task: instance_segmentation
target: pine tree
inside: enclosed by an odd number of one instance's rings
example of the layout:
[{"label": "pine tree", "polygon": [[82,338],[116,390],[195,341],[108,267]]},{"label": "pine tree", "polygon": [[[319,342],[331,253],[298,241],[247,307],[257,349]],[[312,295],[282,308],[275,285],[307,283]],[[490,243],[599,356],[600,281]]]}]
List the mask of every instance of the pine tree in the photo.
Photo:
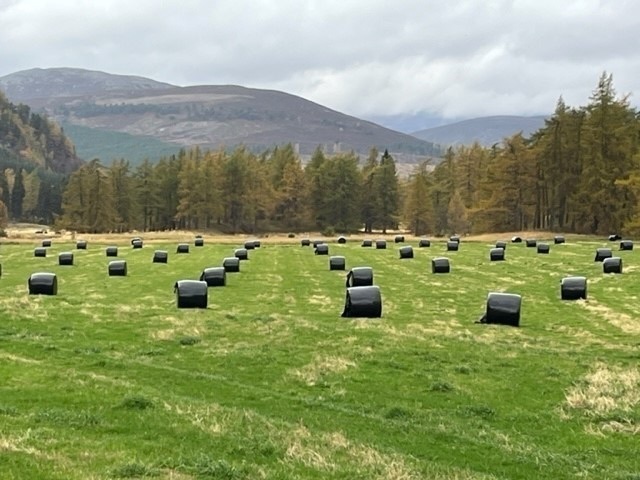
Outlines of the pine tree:
[{"label": "pine tree", "polygon": [[385,234],[388,228],[396,228],[398,224],[398,216],[400,204],[399,189],[395,161],[386,149],[380,160],[380,165],[376,168],[376,172],[374,178],[374,202],[376,206],[376,220]]},{"label": "pine tree", "polygon": [[431,188],[429,174],[427,167],[427,163],[423,162],[416,170],[409,180],[405,191],[407,191],[404,208],[404,216],[405,220],[411,229],[414,235],[423,235],[432,230],[433,226],[433,207],[430,189]]},{"label": "pine tree", "polygon": [[365,233],[372,233],[377,216],[377,206],[375,200],[376,193],[375,191],[376,185],[375,176],[379,166],[378,157],[378,151],[374,146],[370,151],[362,172],[363,181],[362,188],[362,221]]}]

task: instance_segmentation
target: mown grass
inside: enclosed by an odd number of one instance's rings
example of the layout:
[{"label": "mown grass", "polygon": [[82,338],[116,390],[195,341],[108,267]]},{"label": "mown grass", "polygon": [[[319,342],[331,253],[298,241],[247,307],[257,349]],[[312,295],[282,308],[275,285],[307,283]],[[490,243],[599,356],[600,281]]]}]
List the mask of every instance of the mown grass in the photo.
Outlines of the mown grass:
[{"label": "mown grass", "polygon": [[[10,479],[168,478],[265,479],[516,479],[551,478],[636,479],[640,470],[640,301],[640,273],[636,251],[620,252],[626,266],[624,275],[604,275],[592,256],[603,241],[578,241],[552,247],[548,256],[521,245],[508,245],[505,262],[489,262],[489,242],[463,242],[458,252],[445,252],[443,242],[415,251],[415,259],[399,260],[397,246],[390,242],[387,250],[361,248],[358,243],[330,244],[330,254],[345,255],[348,267],[370,265],[383,296],[382,319],[342,319],[345,272],[329,272],[327,256],[314,256],[312,248],[264,242],[236,272],[227,275],[227,287],[209,289],[209,307],[205,310],[177,310],[173,289],[176,280],[198,277],[204,267],[218,266],[234,247],[208,244],[183,255],[174,254],[176,244],[158,244],[135,250],[123,243],[119,257],[128,261],[128,277],[108,277],[104,245],[90,244],[87,251],[75,251],[75,266],[57,266],[57,254],[75,245],[54,243],[46,258],[34,258],[31,245],[3,245],[0,249],[0,477]],[[507,291],[523,295],[521,328],[477,324],[489,291]],[[589,278],[588,301],[560,302],[559,285],[564,275],[583,275]],[[38,270],[58,274],[58,296],[28,296],[26,278]],[[448,255],[453,269],[449,275],[431,275],[430,259]],[[169,264],[152,264],[154,249],[169,250]]]}]

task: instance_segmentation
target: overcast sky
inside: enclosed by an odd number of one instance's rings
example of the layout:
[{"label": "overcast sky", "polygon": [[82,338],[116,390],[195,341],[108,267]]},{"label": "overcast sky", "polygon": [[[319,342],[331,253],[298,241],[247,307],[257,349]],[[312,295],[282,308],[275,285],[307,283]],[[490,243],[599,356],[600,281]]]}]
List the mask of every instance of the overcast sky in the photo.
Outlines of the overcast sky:
[{"label": "overcast sky", "polygon": [[[301,96],[344,113],[365,118],[383,115],[417,114],[454,119],[503,114],[527,115],[552,113],[559,95],[571,106],[585,105],[603,70],[612,73],[617,92],[640,95],[640,3],[633,0],[533,0],[529,1],[485,0],[57,0],[0,0],[0,76],[35,67],[77,67],[121,74],[138,75],[179,85],[212,84],[236,84],[250,87],[276,89]],[[638,105],[638,99],[631,95],[631,104]]]}]

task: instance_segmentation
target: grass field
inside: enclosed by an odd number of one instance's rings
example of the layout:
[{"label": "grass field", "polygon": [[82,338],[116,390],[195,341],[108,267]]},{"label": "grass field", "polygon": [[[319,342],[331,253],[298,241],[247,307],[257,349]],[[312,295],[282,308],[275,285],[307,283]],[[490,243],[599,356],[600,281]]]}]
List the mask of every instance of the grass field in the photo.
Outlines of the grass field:
[{"label": "grass field", "polygon": [[[107,277],[106,244],[90,243],[86,252],[55,240],[46,258],[33,258],[34,244],[7,244],[0,246],[0,479],[102,479],[106,478],[227,479],[640,479],[640,269],[637,251],[616,252],[625,262],[623,275],[603,275],[601,263],[594,262],[595,249],[607,242],[579,240],[552,247],[549,256],[520,244],[508,244],[505,262],[489,262],[490,242],[464,242],[458,252],[446,252],[442,241],[420,250],[413,238],[415,259],[400,260],[392,238],[386,250],[363,248],[355,241],[330,245],[330,255],[345,255],[348,267],[371,266],[383,299],[382,319],[342,319],[345,272],[328,271],[328,256],[314,256],[312,248],[263,240],[237,273],[228,273],[226,287],[210,288],[207,310],[177,309],[173,289],[175,280],[197,278],[204,267],[217,266],[240,245],[206,243],[184,255],[174,254],[177,242],[148,244],[136,251],[123,241],[119,258],[128,261],[128,277]],[[489,291],[513,292],[523,295],[521,328],[478,324]],[[58,296],[28,296],[27,277],[41,270],[58,274]],[[568,274],[588,277],[588,301],[560,301],[560,280]],[[451,274],[432,275],[430,260],[436,256],[450,257]],[[76,256],[74,266],[58,266],[57,253],[72,250]],[[152,264],[154,249],[169,250],[169,264]]]}]

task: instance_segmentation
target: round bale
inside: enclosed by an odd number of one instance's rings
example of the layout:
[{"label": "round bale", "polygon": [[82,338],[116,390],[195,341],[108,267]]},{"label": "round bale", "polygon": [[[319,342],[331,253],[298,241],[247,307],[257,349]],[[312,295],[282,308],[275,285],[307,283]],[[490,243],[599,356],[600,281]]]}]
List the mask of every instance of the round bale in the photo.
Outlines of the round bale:
[{"label": "round bale", "polygon": [[315,255],[328,255],[329,253],[329,246],[326,244],[322,243],[315,245],[315,252],[314,250]]},{"label": "round bale", "polygon": [[108,246],[110,247],[106,247],[105,252],[107,257],[117,257],[118,255],[118,247],[116,246]]},{"label": "round bale", "polygon": [[361,244],[361,247],[372,247],[373,245],[373,241],[369,239],[364,239]]},{"label": "round bale", "polygon": [[522,238],[519,236],[513,236],[511,240],[512,243],[522,243]]},{"label": "round bale", "polygon": [[459,243],[458,241],[450,240],[448,242],[447,240],[446,249],[448,251],[458,251],[459,247]]},{"label": "round bale", "polygon": [[253,242],[255,250],[256,249],[261,247],[261,241],[259,240],[255,240]]},{"label": "round bale", "polygon": [[244,242],[244,248],[247,250],[254,250],[255,248],[255,242],[252,240],[248,240]]},{"label": "round bale", "polygon": [[412,246],[403,246],[399,248],[399,255],[400,259],[410,259],[414,258],[414,254]]},{"label": "round bale", "polygon": [[614,242],[622,239],[622,237],[618,234],[610,234],[608,238],[609,241]]},{"label": "round bale", "polygon": [[376,249],[386,249],[387,245],[387,244],[386,240],[382,239],[378,239],[375,243],[376,245]]},{"label": "round bale", "polygon": [[329,269],[330,271],[337,270],[345,270],[346,266],[346,260],[344,256],[331,256],[329,259]]},{"label": "round bale", "polygon": [[301,246],[304,247],[312,245],[310,239],[306,238],[302,239],[301,240]]},{"label": "round bale", "polygon": [[188,254],[189,252],[189,244],[187,243],[181,243],[177,245],[176,252],[178,254]]},{"label": "round bale", "polygon": [[347,242],[347,241],[346,237],[342,236],[339,236],[337,240],[337,243],[340,244],[346,244]]},{"label": "round bale", "polygon": [[462,238],[458,235],[453,235],[449,237],[449,241],[451,241],[455,242],[460,243],[461,239]]},{"label": "round bale", "polygon": [[135,243],[142,242],[142,238],[140,237],[133,237],[130,242],[133,247]]},{"label": "round bale", "polygon": [[204,269],[200,277],[200,281],[204,281],[210,287],[220,287],[226,285],[226,272],[224,267],[210,267]]},{"label": "round bale", "polygon": [[240,259],[236,257],[227,257],[223,259],[222,265],[226,273],[227,272],[240,272]]},{"label": "round bale", "polygon": [[405,242],[405,238],[404,235],[396,235],[394,238],[394,243],[403,243]]},{"label": "round bale", "polygon": [[419,240],[418,248],[427,248],[431,246],[431,242],[429,239],[423,238]]},{"label": "round bale", "polygon": [[436,274],[441,273],[450,273],[450,263],[448,258],[444,257],[438,257],[432,259],[432,273]]},{"label": "round bale", "polygon": [[204,245],[204,239],[201,237],[196,237],[194,240],[194,246],[197,247],[203,247]]},{"label": "round bale", "polygon": [[45,248],[47,247],[51,247],[52,245],[52,240],[50,239],[45,239],[43,240],[42,241],[41,246]]},{"label": "round bale", "polygon": [[500,292],[492,292],[488,294],[486,305],[486,311],[484,316],[481,321],[482,323],[515,326],[519,326],[520,321],[522,297],[520,295]]},{"label": "round bale", "polygon": [[176,295],[177,304],[177,308],[201,308],[206,309],[208,301],[208,287],[207,282],[196,280],[178,280],[174,286],[174,291]]},{"label": "round bale", "polygon": [[346,288],[352,287],[369,286],[373,285],[373,269],[370,267],[353,267],[349,272],[346,277]]},{"label": "round bale", "polygon": [[537,253],[540,254],[549,254],[550,252],[550,248],[549,244],[545,243],[538,243],[537,246]]},{"label": "round bale", "polygon": [[72,266],[74,262],[74,256],[72,252],[63,252],[59,253],[58,258],[59,265],[64,266]]},{"label": "round bale", "polygon": [[505,250],[502,248],[493,248],[491,249],[490,250],[490,261],[504,261],[505,259]]},{"label": "round bale", "polygon": [[311,242],[311,243],[314,249],[319,245],[326,243],[323,241],[325,240],[316,239]]},{"label": "round bale", "polygon": [[86,250],[88,244],[86,240],[78,240],[76,243],[76,249],[81,250]]},{"label": "round bale", "polygon": [[560,235],[556,235],[555,237],[554,235],[554,244],[558,245],[559,244],[564,244],[565,242],[565,237]]},{"label": "round bale", "polygon": [[249,258],[247,249],[243,248],[239,248],[234,251],[234,256],[240,260],[248,260]]},{"label": "round bale", "polygon": [[633,250],[633,241],[629,240],[622,240],[620,243],[620,250],[625,251],[629,251]]},{"label": "round bale", "polygon": [[156,250],[153,256],[152,263],[161,263],[165,264],[168,263],[168,252],[164,250]]},{"label": "round bale", "polygon": [[382,314],[382,302],[379,286],[359,286],[346,289],[346,293],[345,306],[341,317],[358,318],[379,318]]},{"label": "round bale", "polygon": [[526,247],[531,248],[533,248],[537,246],[537,240],[535,239],[526,239],[525,242],[526,243]]},{"label": "round bale", "polygon": [[42,272],[34,273],[28,278],[28,286],[29,294],[36,295],[57,295],[57,278],[54,273]]},{"label": "round bale", "polygon": [[599,262],[603,262],[606,258],[610,258],[614,255],[612,255],[612,250],[609,248],[599,248],[596,250],[596,254],[594,260],[594,261]]},{"label": "round bale", "polygon": [[47,255],[47,249],[44,247],[38,247],[34,249],[34,257],[46,257]]},{"label": "round bale", "polygon": [[132,247],[135,249],[139,249],[143,248],[143,243],[142,239],[138,239],[140,238],[132,240]]},{"label": "round bale", "polygon": [[497,241],[495,245],[495,248],[502,248],[500,249],[506,250],[507,242],[503,241]]},{"label": "round bale", "polygon": [[568,300],[587,299],[587,278],[583,276],[572,276],[563,278],[561,282],[561,300]]},{"label": "round bale", "polygon": [[603,273],[608,274],[622,274],[623,266],[622,258],[618,257],[610,257],[603,260]]},{"label": "round bale", "polygon": [[122,260],[116,260],[108,262],[108,276],[127,276],[127,265],[126,261]]}]

